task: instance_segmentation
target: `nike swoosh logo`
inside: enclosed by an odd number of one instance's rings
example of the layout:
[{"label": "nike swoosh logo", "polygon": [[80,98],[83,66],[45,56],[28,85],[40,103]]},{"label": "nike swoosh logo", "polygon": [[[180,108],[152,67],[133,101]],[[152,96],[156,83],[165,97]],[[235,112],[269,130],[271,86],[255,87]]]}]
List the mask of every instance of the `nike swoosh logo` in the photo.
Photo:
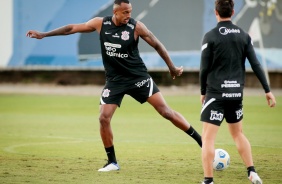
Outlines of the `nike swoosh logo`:
[{"label": "nike swoosh logo", "polygon": [[106,32],[104,33],[106,34],[110,34],[112,33]]},{"label": "nike swoosh logo", "polygon": [[190,133],[191,137],[194,133],[194,130],[191,135]]}]

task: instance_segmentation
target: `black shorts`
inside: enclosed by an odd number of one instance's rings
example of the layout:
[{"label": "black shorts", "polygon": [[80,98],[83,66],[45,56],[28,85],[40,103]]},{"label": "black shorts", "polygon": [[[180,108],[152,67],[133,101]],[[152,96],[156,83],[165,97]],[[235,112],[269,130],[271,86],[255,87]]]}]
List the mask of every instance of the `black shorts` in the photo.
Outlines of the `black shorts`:
[{"label": "black shorts", "polygon": [[119,82],[111,81],[107,82],[102,92],[100,100],[100,105],[105,104],[116,104],[120,107],[123,98],[125,94],[129,95],[142,104],[142,103],[146,102],[149,97],[158,92],[159,92],[159,90],[157,86],[154,82],[151,77],[147,77],[145,78],[141,78],[137,80],[136,81],[136,82],[132,81],[124,82]]},{"label": "black shorts", "polygon": [[225,118],[226,122],[229,123],[236,123],[242,120],[243,118],[243,109],[242,100],[220,100],[213,98],[206,98],[201,113],[201,121],[203,122],[207,122],[215,125],[220,126],[224,118]]}]

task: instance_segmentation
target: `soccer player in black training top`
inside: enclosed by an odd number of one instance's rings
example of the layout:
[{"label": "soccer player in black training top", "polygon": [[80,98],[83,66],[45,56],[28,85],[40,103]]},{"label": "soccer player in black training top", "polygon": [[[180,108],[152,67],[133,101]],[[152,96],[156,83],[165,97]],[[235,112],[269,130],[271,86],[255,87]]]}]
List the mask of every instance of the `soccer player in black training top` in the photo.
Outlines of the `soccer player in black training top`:
[{"label": "soccer player in black training top", "polygon": [[203,184],[209,184],[213,183],[213,169],[212,165],[214,156],[214,142],[220,125],[225,117],[230,133],[236,144],[237,149],[243,161],[247,168],[248,177],[251,182],[257,184],[261,184],[262,181],[256,172],[254,166],[252,156],[250,143],[243,133],[242,128],[243,111],[242,106],[243,92],[245,76],[245,60],[248,59],[254,72],[258,78],[264,89],[269,106],[274,107],[276,103],[275,98],[271,92],[259,61],[257,60],[250,36],[239,27],[231,23],[231,17],[234,13],[234,4],[233,0],[215,0],[215,13],[218,23],[216,27],[204,35],[202,43],[202,47],[200,73],[201,97],[201,102],[203,105],[201,113],[201,121],[203,122],[202,143],[202,161],[204,172],[204,178]]},{"label": "soccer player in black training top", "polygon": [[106,78],[106,83],[101,95],[100,104],[100,114],[99,118],[100,124],[100,134],[107,154],[108,160],[105,166],[97,171],[111,171],[120,169],[116,159],[113,141],[113,134],[110,123],[113,115],[116,109],[120,105],[125,94],[129,95],[141,103],[147,102],[151,104],[161,116],[172,122],[177,127],[185,132],[195,139],[201,147],[201,137],[185,119],[181,114],[171,109],[167,104],[161,93],[149,74],[146,67],[139,54],[138,43],[140,37],[156,50],[166,63],[173,79],[177,76],[181,75],[183,71],[183,67],[175,67],[165,47],[142,22],[136,21],[131,17],[132,7],[131,3],[127,0],[115,0],[113,7],[113,15],[105,17],[96,17],[85,23],[77,24],[72,24],[61,27],[48,32],[40,32],[32,30],[27,32],[27,36],[33,38],[41,39],[45,37],[61,35],[67,35],[75,33],[81,33],[97,31],[100,35],[100,40],[102,55]]}]

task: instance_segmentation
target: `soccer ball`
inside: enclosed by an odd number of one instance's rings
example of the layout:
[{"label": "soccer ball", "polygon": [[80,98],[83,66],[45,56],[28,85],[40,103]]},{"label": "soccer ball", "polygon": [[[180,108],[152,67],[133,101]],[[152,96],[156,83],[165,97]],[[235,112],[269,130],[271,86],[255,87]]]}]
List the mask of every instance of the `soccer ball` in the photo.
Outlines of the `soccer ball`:
[{"label": "soccer ball", "polygon": [[215,149],[215,155],[213,163],[213,169],[217,171],[221,171],[227,169],[229,167],[230,163],[230,157],[227,151],[226,151],[222,149]]}]

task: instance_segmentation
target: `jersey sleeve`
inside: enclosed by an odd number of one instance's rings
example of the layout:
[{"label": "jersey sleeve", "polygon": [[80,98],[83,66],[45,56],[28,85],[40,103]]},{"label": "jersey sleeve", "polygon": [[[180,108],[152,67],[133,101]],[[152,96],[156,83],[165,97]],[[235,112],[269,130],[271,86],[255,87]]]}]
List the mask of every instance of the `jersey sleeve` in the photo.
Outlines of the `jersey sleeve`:
[{"label": "jersey sleeve", "polygon": [[200,85],[201,95],[205,95],[206,93],[207,81],[208,71],[210,64],[210,63],[212,59],[212,45],[208,38],[208,35],[206,34],[203,39],[202,43],[201,52],[201,57],[200,70],[199,79]]},{"label": "jersey sleeve", "polygon": [[249,61],[252,69],[262,85],[264,89],[265,93],[266,93],[270,92],[270,88],[268,84],[267,80],[261,65],[256,56],[256,54],[254,50],[252,41],[249,35],[248,37],[247,52],[246,54],[247,58]]}]

